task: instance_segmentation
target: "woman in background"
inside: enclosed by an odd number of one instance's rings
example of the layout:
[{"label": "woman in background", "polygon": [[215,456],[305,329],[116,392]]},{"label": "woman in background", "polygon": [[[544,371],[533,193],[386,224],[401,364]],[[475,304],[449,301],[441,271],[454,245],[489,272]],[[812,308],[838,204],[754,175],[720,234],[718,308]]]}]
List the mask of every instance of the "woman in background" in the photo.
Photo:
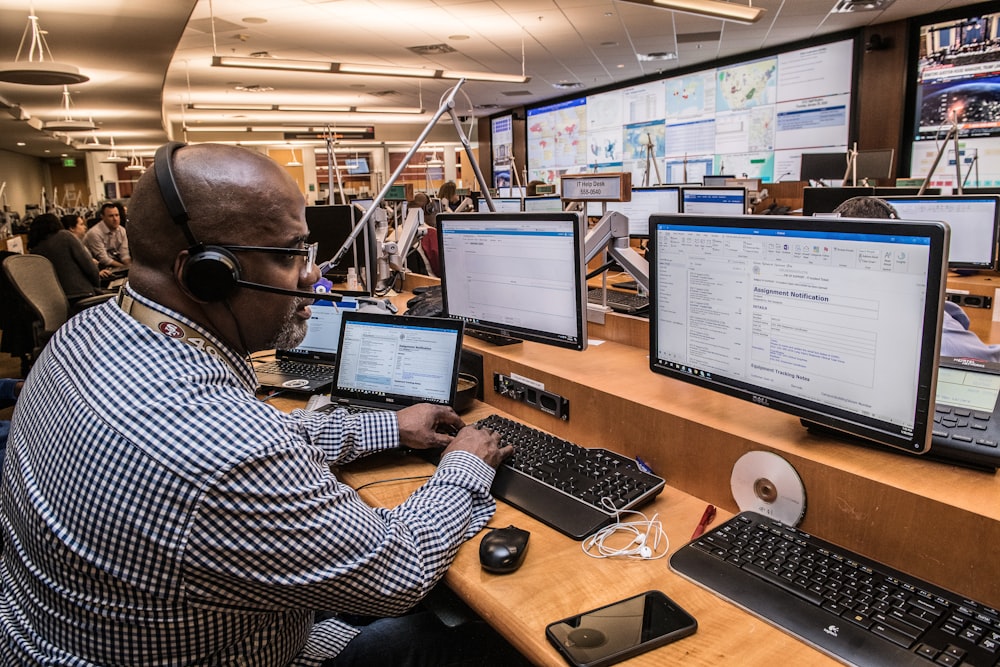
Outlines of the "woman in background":
[{"label": "woman in background", "polygon": [[69,302],[73,303],[83,298],[100,294],[100,277],[98,269],[90,254],[75,233],[64,228],[63,223],[53,214],[43,214],[34,219],[29,230],[29,251],[47,258],[54,266],[58,279]]}]

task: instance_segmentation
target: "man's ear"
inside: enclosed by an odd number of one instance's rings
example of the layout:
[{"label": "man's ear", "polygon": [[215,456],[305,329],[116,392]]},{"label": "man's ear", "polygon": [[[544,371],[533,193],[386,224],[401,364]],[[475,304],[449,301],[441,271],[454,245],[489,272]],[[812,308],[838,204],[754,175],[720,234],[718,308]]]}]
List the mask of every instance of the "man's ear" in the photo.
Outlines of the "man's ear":
[{"label": "man's ear", "polygon": [[174,279],[177,285],[186,298],[198,303],[208,303],[206,301],[199,299],[194,295],[188,287],[184,279],[184,269],[190,254],[189,249],[183,249],[175,257],[172,272]]}]

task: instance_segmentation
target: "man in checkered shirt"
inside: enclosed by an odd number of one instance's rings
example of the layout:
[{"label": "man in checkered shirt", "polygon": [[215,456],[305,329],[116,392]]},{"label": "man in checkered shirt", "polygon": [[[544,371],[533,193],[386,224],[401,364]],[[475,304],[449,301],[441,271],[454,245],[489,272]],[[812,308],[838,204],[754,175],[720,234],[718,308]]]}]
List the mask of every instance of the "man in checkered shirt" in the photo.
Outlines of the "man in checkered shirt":
[{"label": "man in checkered shirt", "polygon": [[[311,299],[240,287],[221,300],[207,299],[186,273],[186,261],[206,244],[227,247],[242,280],[286,290],[307,290],[320,276],[306,259],[304,201],[294,181],[271,159],[243,148],[205,144],[180,148],[171,157],[176,186],[190,215],[189,232],[170,214],[153,169],[139,179],[131,203],[132,269],[123,297],[77,315],[52,338],[27,378],[12,425],[0,493],[0,664],[167,665],[482,664],[474,651],[489,652],[493,638],[429,623],[422,613],[406,615],[441,579],[461,544],[483,528],[496,508],[489,492],[496,466],[511,453],[493,433],[469,427],[450,409],[427,405],[361,416],[295,411],[288,415],[257,399],[249,354],[263,349],[293,347],[304,337]],[[331,473],[330,466],[401,445],[446,448],[434,475],[395,509],[371,508]],[[367,625],[346,622],[360,617],[380,618]]]}]

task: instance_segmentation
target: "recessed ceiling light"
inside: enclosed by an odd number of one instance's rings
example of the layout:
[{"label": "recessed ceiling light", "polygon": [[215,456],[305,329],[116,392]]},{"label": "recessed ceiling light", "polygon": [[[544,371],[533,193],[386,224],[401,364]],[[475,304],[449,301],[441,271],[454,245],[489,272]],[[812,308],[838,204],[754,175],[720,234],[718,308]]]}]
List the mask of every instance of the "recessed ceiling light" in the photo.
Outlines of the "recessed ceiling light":
[{"label": "recessed ceiling light", "polygon": [[462,41],[470,39],[470,35],[459,34],[455,34],[457,35],[452,35],[448,37],[449,40],[458,41]]},{"label": "recessed ceiling light", "polygon": [[673,52],[653,52],[646,54],[638,54],[638,59],[641,61],[662,61],[677,59],[677,54]]},{"label": "recessed ceiling light", "polygon": [[554,88],[561,89],[571,89],[582,88],[583,84],[579,82],[559,82],[552,84]]},{"label": "recessed ceiling light", "polygon": [[24,142],[20,142],[20,141],[16,143],[16,145],[21,147],[26,146],[26,143]]},{"label": "recessed ceiling light", "polygon": [[246,17],[242,19],[242,22],[249,24],[263,24],[268,22],[267,18],[257,17]]},{"label": "recessed ceiling light", "polygon": [[619,43],[615,41],[605,41],[607,42],[603,42],[599,45],[602,47],[614,47],[619,45]]}]

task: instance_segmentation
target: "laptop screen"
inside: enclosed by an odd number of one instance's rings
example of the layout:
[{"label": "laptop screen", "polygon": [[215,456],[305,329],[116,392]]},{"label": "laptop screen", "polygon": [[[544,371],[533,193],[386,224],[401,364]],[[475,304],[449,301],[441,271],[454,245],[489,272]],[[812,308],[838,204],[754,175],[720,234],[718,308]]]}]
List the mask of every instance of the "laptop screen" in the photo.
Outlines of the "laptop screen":
[{"label": "laptop screen", "polygon": [[334,361],[338,350],[341,319],[344,312],[353,312],[357,309],[358,305],[352,297],[345,297],[336,303],[329,301],[317,301],[310,306],[311,314],[308,324],[308,329],[305,337],[297,347],[290,349],[277,351],[279,356],[294,356],[300,358]]},{"label": "laptop screen", "polygon": [[388,407],[425,402],[446,405],[454,403],[464,327],[462,321],[453,319],[353,312],[344,314],[341,324],[340,346],[331,398],[336,401],[347,402],[354,400],[366,405],[381,403]]}]

